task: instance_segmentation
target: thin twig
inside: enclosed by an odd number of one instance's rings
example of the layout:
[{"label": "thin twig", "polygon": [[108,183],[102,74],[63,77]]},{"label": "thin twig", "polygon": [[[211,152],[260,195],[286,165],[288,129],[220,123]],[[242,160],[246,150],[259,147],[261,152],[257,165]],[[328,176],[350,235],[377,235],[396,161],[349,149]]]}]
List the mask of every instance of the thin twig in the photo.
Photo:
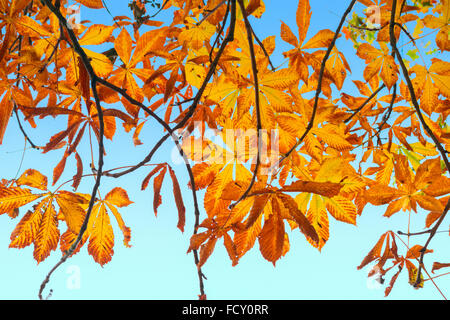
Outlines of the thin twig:
[{"label": "thin twig", "polygon": [[250,28],[255,39],[263,51],[263,52],[267,58],[269,63],[272,70],[273,71],[277,70],[276,69],[272,63],[272,62],[268,53],[264,45],[257,35],[256,34],[252,26],[250,24]]},{"label": "thin twig", "polygon": [[17,105],[14,100],[13,104],[14,103],[13,111],[15,114],[19,128],[21,131],[26,140],[30,143],[30,145],[32,148],[37,150],[40,149],[39,147],[34,144],[25,131],[21,123],[18,113],[17,109]]},{"label": "thin twig", "polygon": [[201,25],[203,21],[204,21],[217,10],[228,0],[222,0],[216,7],[209,11],[208,12],[207,14],[203,16],[201,20],[197,23],[196,22],[196,26],[197,26]]},{"label": "thin twig", "polygon": [[371,96],[370,96],[357,108],[352,110],[352,115],[348,117],[348,118],[344,120],[344,123],[347,123],[355,116],[371,101],[386,85],[383,83],[378,89],[373,92]]},{"label": "thin twig", "polygon": [[[428,280],[431,280],[433,284],[445,300],[447,300],[446,296],[443,293],[434,281],[433,279],[425,268],[424,269],[425,272],[429,278]],[[402,242],[402,244],[406,247],[408,252],[410,252],[410,248],[408,244],[407,244],[397,235],[393,232],[392,233],[393,235]],[[417,258],[413,251],[412,254],[415,260],[419,262],[419,268],[421,264],[418,257]]]}]

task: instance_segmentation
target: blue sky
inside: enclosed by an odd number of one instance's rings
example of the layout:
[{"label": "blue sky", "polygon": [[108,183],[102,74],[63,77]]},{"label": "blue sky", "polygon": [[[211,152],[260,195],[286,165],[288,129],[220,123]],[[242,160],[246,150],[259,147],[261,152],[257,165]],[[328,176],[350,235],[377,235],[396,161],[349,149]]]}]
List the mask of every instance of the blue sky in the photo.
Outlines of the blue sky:
[{"label": "blue sky", "polygon": [[[193,224],[193,209],[184,166],[173,166],[180,180],[188,219],[184,234],[176,228],[177,212],[173,201],[171,182],[165,181],[162,192],[163,201],[156,219],[152,207],[153,195],[151,190],[140,191],[140,183],[149,170],[144,168],[119,180],[104,178],[101,188],[102,196],[117,185],[126,188],[134,204],[120,210],[125,221],[132,231],[131,248],[122,246],[122,236],[113,221],[116,234],[113,260],[102,268],[87,253],[86,247],[57,270],[46,289],[53,288],[53,299],[196,299],[199,291],[197,277],[192,254],[186,254]],[[233,268],[221,241],[204,267],[206,294],[211,299],[384,299],[384,288],[367,278],[368,269],[355,270],[382,233],[388,230],[403,230],[407,224],[407,213],[401,212],[388,219],[383,217],[384,208],[368,206],[355,226],[341,223],[330,218],[330,239],[321,252],[310,246],[298,231],[290,233],[291,251],[274,266],[262,258],[257,245]],[[39,287],[46,274],[61,256],[60,251],[55,252],[45,261],[37,266],[32,256],[32,247],[20,250],[8,248],[10,234],[19,219],[13,221],[6,215],[1,215],[0,223],[0,299],[36,299]],[[266,1],[266,12],[261,20],[254,19],[254,29],[261,39],[271,35],[277,35],[273,61],[276,67],[284,61],[281,52],[291,48],[279,38],[280,19],[296,30],[295,21],[296,0]],[[133,164],[144,157],[157,138],[149,125],[140,134],[145,146],[133,147],[131,137],[118,125],[118,134],[113,144],[108,141],[105,169]],[[12,118],[0,150],[0,178],[14,178],[21,159],[24,142],[14,119]],[[320,29],[335,29],[348,1],[311,0],[313,14],[308,38]],[[442,299],[434,286],[428,280],[423,289],[415,290],[407,283],[407,273],[405,268],[388,299]],[[59,150],[44,155],[34,150],[26,150],[21,171],[34,168],[51,177],[53,167],[59,162],[63,151]],[[63,118],[40,120],[42,131],[33,131],[28,125],[24,126],[37,145],[44,145],[55,131],[64,127],[67,121]],[[351,79],[362,79],[362,61],[354,55],[351,43],[341,39],[337,43],[339,49],[345,53],[352,68]],[[426,261],[449,262],[450,254],[442,251],[448,238],[448,233],[440,233],[433,240],[431,247],[441,248],[441,252],[427,255]],[[110,24],[112,19],[106,12],[82,9],[82,20]],[[125,1],[106,0],[112,15],[122,15],[128,11]],[[174,145],[168,141],[159,152],[153,163],[167,161]],[[423,230],[425,215],[423,211],[413,217],[411,230]],[[445,293],[450,284],[450,278],[444,277],[434,280]],[[89,193],[94,179],[86,178],[78,191]],[[356,88],[350,84],[342,91],[357,96]],[[74,173],[68,169],[60,181],[70,179]],[[74,272],[79,275],[79,286],[73,284]],[[86,151],[89,145],[84,141],[80,147]],[[418,240],[425,242],[427,236],[421,236]],[[67,165],[73,168],[74,158]],[[404,253],[404,249],[399,242],[400,252]],[[163,20],[164,14],[154,19]],[[22,208],[20,217],[26,212]]]}]

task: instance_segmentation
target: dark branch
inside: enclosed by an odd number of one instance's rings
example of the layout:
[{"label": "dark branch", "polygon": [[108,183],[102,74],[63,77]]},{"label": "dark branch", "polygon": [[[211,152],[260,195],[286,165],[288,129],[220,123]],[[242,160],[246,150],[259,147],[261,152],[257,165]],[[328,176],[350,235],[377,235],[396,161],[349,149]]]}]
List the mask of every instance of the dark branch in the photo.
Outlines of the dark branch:
[{"label": "dark branch", "polygon": [[284,155],[283,155],[276,165],[279,166],[281,162],[288,158],[293,151],[302,143],[304,139],[313,127],[318,107],[318,102],[322,89],[322,85],[323,77],[327,61],[335,44],[346,18],[352,9],[356,1],[357,0],[352,0],[344,13],[336,30],[333,38],[322,61],[318,79],[317,87],[316,89],[313,109],[311,117],[307,127],[305,131],[296,144]]},{"label": "dark branch", "polygon": [[[407,68],[397,47],[397,41],[395,35],[394,28],[396,24],[395,21],[395,16],[397,4],[397,0],[393,0],[389,30],[390,36],[390,43],[400,65],[411,97],[411,101],[415,109],[417,115],[422,125],[427,133],[431,138],[439,151],[447,169],[450,173],[450,163],[446,151],[441,144],[426,122],[423,116],[417,99],[415,94],[414,87],[410,78]],[[414,286],[419,286],[421,279],[421,273],[423,266],[424,255],[429,244],[435,235],[437,230],[445,218],[450,208],[450,199],[449,199],[442,214],[439,219],[431,230],[429,237],[422,249],[419,261],[419,265],[416,282],[415,282]]]}]

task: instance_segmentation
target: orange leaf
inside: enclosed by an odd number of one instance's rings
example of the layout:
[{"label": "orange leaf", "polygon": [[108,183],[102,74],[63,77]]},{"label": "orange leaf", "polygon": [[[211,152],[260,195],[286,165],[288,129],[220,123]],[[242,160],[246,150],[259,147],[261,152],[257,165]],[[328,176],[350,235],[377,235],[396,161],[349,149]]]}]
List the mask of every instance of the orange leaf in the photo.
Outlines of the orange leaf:
[{"label": "orange leaf", "polygon": [[157,172],[163,168],[165,164],[158,164],[144,179],[141,186],[141,190],[145,190],[147,187],[150,180]]},{"label": "orange leaf", "polygon": [[340,183],[326,182],[304,181],[298,180],[289,185],[284,186],[280,191],[297,192],[304,192],[313,193],[328,197],[332,197],[337,195],[342,187]]},{"label": "orange leaf", "polygon": [[381,184],[378,184],[371,186],[370,189],[366,190],[364,194],[365,199],[369,202],[374,205],[381,205],[386,204],[399,197],[401,194],[398,190]]},{"label": "orange leaf", "polygon": [[198,234],[194,234],[190,239],[190,245],[187,252],[188,253],[192,250],[198,250],[198,249],[209,237],[211,233],[209,232],[211,231],[206,231]]},{"label": "orange leaf", "polygon": [[129,198],[127,192],[123,189],[119,187],[117,187],[113,189],[105,196],[105,201],[109,202],[115,206],[120,207],[124,207],[129,205],[133,203]]},{"label": "orange leaf", "polygon": [[183,232],[184,232],[185,220],[185,209],[179,184],[176,176],[175,173],[169,165],[169,172],[172,180],[174,197],[178,211],[178,222],[177,227]]},{"label": "orange leaf", "polygon": [[289,210],[289,213],[292,217],[297,223],[301,232],[307,237],[318,244],[319,242],[319,237],[316,231],[310,222],[306,217],[303,212],[300,211],[297,204],[294,199],[287,195],[280,195],[279,197],[282,201],[284,206]]},{"label": "orange leaf", "polygon": [[309,40],[308,39],[307,43],[302,46],[304,49],[321,48],[326,48],[331,44],[333,37],[334,39],[335,34],[333,31],[326,29],[325,30],[321,30],[314,36]]},{"label": "orange leaf", "polygon": [[131,37],[128,32],[125,28],[122,28],[122,30],[115,40],[115,47],[116,51],[124,64],[127,65],[129,64],[131,56],[132,45],[132,41]]},{"label": "orange leaf", "polygon": [[36,170],[32,169],[28,169],[22,174],[16,182],[17,186],[22,186],[24,185],[42,190],[46,190],[47,188],[47,177],[43,175],[39,172]]},{"label": "orange leaf", "polygon": [[232,266],[238,265],[237,264],[239,259],[236,252],[236,247],[228,233],[225,233],[224,236],[224,245],[230,258],[232,262]]},{"label": "orange leaf", "polygon": [[199,262],[196,267],[200,267],[204,265],[204,264],[208,259],[212,253],[215,247],[216,241],[217,243],[217,238],[215,237],[211,238],[200,248],[200,255]]},{"label": "orange leaf", "polygon": [[299,35],[299,44],[302,44],[306,37],[307,32],[309,28],[311,16],[312,15],[311,8],[309,2],[309,0],[299,0],[299,1],[296,14],[296,22],[298,27]]},{"label": "orange leaf", "polygon": [[28,189],[25,189],[13,187],[7,188],[1,185],[0,186],[0,214],[2,214],[10,212],[16,208],[23,206],[41,197],[42,195],[30,193],[32,192]]},{"label": "orange leaf", "polygon": [[153,207],[155,215],[156,217],[157,213],[157,209],[161,204],[161,197],[160,193],[162,184],[165,174],[167,170],[167,167],[163,167],[163,168],[159,174],[155,177],[154,182],[154,194]]},{"label": "orange leaf", "polygon": [[[419,259],[419,258],[421,255],[421,251],[423,247],[419,245],[415,245],[408,250],[406,257],[406,259]],[[430,253],[434,251],[432,250],[429,249],[425,250],[425,253]]]},{"label": "orange leaf", "polygon": [[39,263],[46,259],[50,255],[50,251],[56,250],[60,235],[58,227],[58,221],[56,217],[56,212],[52,202],[49,200],[42,217],[36,237],[34,243],[34,250],[33,255],[36,261]]},{"label": "orange leaf", "polygon": [[367,255],[363,260],[359,266],[357,268],[358,270],[361,269],[373,261],[381,256],[381,250],[384,242],[388,234],[389,233],[384,233],[380,238],[373,248],[371,249]]},{"label": "orange leaf", "polygon": [[[274,213],[265,222],[258,239],[259,240],[260,250],[262,254],[265,259],[271,262],[275,265],[276,261],[282,256],[285,236],[284,224],[282,220],[278,215]],[[275,208],[277,206],[276,201],[271,204],[275,204]]]},{"label": "orange leaf", "polygon": [[434,262],[433,264],[432,271],[434,274],[434,271],[438,270],[442,268],[450,267],[450,263],[444,263]]},{"label": "orange leaf", "polygon": [[42,219],[42,215],[41,211],[42,207],[46,204],[46,201],[41,201],[40,203],[34,206],[33,211],[28,211],[17,225],[10,236],[11,242],[9,246],[11,248],[24,248],[32,244],[37,236],[39,227]]},{"label": "orange leaf", "polygon": [[102,0],[75,0],[78,2],[82,4],[87,7],[94,9],[98,9],[103,8],[103,5]]},{"label": "orange leaf", "polygon": [[256,222],[260,216],[269,199],[269,195],[263,195],[259,196],[256,196],[248,218],[245,225],[245,229],[249,229]]},{"label": "orange leaf", "polygon": [[0,144],[2,144],[4,134],[10,118],[13,109],[13,105],[9,100],[6,95],[5,95],[0,104]]},{"label": "orange leaf", "polygon": [[91,218],[93,222],[92,227],[90,231],[90,238],[89,242],[88,249],[89,254],[93,256],[94,260],[102,266],[110,261],[114,252],[113,248],[114,244],[114,235],[112,227],[110,223],[109,216],[106,211],[105,204],[100,203],[95,205],[92,211],[92,216]]}]

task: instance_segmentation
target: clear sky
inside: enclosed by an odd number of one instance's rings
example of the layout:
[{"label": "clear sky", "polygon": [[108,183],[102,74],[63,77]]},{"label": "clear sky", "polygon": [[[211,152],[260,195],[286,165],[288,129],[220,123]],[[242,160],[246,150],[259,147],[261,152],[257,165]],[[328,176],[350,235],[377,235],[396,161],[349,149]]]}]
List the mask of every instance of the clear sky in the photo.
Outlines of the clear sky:
[{"label": "clear sky", "polygon": [[[104,178],[100,190],[103,195],[116,186],[126,188],[134,204],[121,210],[125,222],[132,229],[131,248],[122,246],[122,235],[113,221],[116,234],[113,260],[102,268],[88,255],[86,247],[58,269],[47,286],[47,290],[53,288],[53,299],[196,299],[199,292],[197,276],[192,254],[186,254],[193,225],[193,209],[184,166],[173,166],[180,180],[187,213],[186,232],[182,233],[176,228],[177,214],[170,183],[165,180],[162,193],[162,203],[156,219],[152,207],[153,195],[151,190],[140,191],[140,183],[149,170],[144,168],[119,180]],[[382,217],[385,208],[368,206],[357,222],[357,227],[330,219],[330,239],[320,253],[312,247],[298,231],[289,233],[291,248],[288,254],[276,263],[276,268],[260,255],[257,242],[254,248],[242,258],[237,266],[232,267],[221,240],[203,269],[206,276],[205,288],[208,299],[384,299],[384,289],[367,277],[368,268],[358,271],[356,268],[381,235],[389,229],[406,231],[407,213],[400,212],[389,219]],[[0,299],[36,299],[39,287],[46,274],[61,256],[59,249],[38,266],[32,256],[33,246],[20,250],[8,248],[10,234],[19,220],[12,221],[6,214],[0,217]],[[262,38],[275,34],[277,47],[273,61],[276,66],[284,61],[281,53],[289,48],[279,37],[280,19],[295,29],[296,0],[265,0],[266,12],[260,21],[254,19],[255,32]],[[118,125],[118,134],[114,143],[107,142],[106,169],[135,163],[144,157],[157,138],[151,126],[144,127],[141,138],[145,146],[133,147],[131,137]],[[0,178],[13,178],[19,166],[24,142],[13,117],[0,150]],[[308,38],[320,29],[335,29],[349,1],[311,0],[313,14]],[[442,299],[434,286],[428,280],[423,289],[415,290],[407,283],[407,272],[405,268],[388,299]],[[34,168],[51,177],[52,169],[61,159],[62,149],[44,155],[37,151],[26,150],[21,171]],[[39,120],[46,129],[34,131],[27,125],[25,127],[37,145],[43,145],[58,128],[63,128],[66,123],[65,117]],[[339,49],[345,53],[353,70],[352,79],[361,79],[362,61],[354,55],[350,44],[341,39],[337,43]],[[83,9],[80,18],[96,23],[111,24],[111,18],[106,12]],[[127,1],[105,0],[113,16],[128,13]],[[158,154],[153,163],[168,161],[174,145],[168,141]],[[449,251],[427,255],[426,261],[450,262]],[[425,215],[423,211],[413,217],[412,230],[423,231]],[[449,235],[441,232],[433,241],[431,247],[444,248]],[[450,277],[444,277],[435,280],[445,294],[450,285]],[[87,178],[78,190],[89,194],[94,180]],[[350,84],[342,91],[357,96],[356,88]],[[74,172],[68,169],[60,180],[65,181],[73,176]],[[88,144],[85,140],[80,147],[87,151]],[[69,168],[74,165],[73,157],[68,163]],[[425,243],[426,237],[422,236],[419,243]],[[404,249],[399,243],[399,251],[404,254]],[[164,14],[154,19],[163,20]],[[21,208],[20,218],[26,211]],[[201,200],[204,192],[199,192]],[[387,278],[389,282],[392,271]]]}]

